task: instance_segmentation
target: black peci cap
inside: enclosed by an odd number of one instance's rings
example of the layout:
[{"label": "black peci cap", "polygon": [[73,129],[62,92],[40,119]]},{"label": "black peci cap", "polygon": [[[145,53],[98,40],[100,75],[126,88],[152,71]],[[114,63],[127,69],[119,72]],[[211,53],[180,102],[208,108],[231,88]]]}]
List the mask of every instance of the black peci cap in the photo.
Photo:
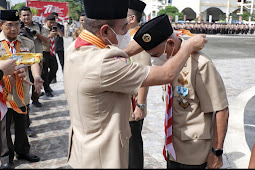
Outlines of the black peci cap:
[{"label": "black peci cap", "polygon": [[55,15],[58,16],[58,13],[54,12],[52,12],[51,15]]},{"label": "black peci cap", "polygon": [[144,10],[146,6],[147,5],[143,2],[139,0],[130,0],[130,2],[128,8],[131,9],[135,10],[142,13]]},{"label": "black peci cap", "polygon": [[85,12],[87,17],[93,19],[111,20],[114,19],[122,19],[127,17],[127,9],[128,11],[129,0],[84,0]]},{"label": "black peci cap", "polygon": [[173,32],[173,29],[169,20],[168,16],[165,14],[163,14],[153,19],[146,23],[142,26],[140,28],[134,36],[134,40],[145,50],[149,50],[152,49],[157,46],[171,36]]},{"label": "black peci cap", "polygon": [[12,21],[18,21],[19,19],[19,14],[17,10],[0,10],[0,18],[1,20]]},{"label": "black peci cap", "polygon": [[47,20],[55,20],[55,16],[51,14],[47,16],[46,19]]}]

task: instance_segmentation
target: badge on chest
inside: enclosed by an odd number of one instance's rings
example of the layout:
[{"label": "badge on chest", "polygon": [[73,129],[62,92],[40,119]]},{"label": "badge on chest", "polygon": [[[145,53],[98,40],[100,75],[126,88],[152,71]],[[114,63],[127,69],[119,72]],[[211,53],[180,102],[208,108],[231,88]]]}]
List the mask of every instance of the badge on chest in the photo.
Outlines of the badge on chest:
[{"label": "badge on chest", "polygon": [[180,106],[184,108],[185,109],[190,105],[187,99],[186,98],[186,97],[188,93],[188,88],[183,87],[179,86],[177,86],[177,91],[179,95],[177,99],[178,102]]}]

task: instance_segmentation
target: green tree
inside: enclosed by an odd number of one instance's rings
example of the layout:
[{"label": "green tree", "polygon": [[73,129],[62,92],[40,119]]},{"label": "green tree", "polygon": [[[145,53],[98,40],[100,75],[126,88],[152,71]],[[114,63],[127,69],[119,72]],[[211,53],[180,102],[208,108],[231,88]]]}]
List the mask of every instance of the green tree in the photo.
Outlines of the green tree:
[{"label": "green tree", "polygon": [[10,8],[13,10],[18,10],[19,11],[22,7],[26,6],[26,2],[21,3],[16,4]]},{"label": "green tree", "polygon": [[230,16],[232,16],[232,20],[239,20],[239,16],[237,14],[233,13],[231,13]]},{"label": "green tree", "polygon": [[219,15],[219,20],[225,21],[226,19],[226,14],[223,14]]},{"label": "green tree", "polygon": [[165,7],[165,9],[161,9],[158,13],[158,16],[163,14],[167,14],[169,16],[171,15],[173,19],[174,20],[175,20],[175,16],[178,15],[178,19],[181,20],[183,20],[184,16],[182,12],[181,14],[178,9],[176,7],[172,6],[169,6]]},{"label": "green tree", "polygon": [[241,15],[239,16],[242,16],[242,20],[244,20],[248,21],[250,16],[251,16],[250,12],[247,11],[245,12]]}]

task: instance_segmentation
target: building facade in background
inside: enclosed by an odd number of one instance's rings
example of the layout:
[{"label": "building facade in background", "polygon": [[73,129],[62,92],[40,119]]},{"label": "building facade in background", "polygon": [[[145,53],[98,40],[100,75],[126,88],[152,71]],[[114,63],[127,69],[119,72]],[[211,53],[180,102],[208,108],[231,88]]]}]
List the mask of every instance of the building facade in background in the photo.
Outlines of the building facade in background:
[{"label": "building facade in background", "polygon": [[205,21],[209,21],[209,16],[211,16],[212,21],[218,21],[220,16],[222,15],[226,15],[226,21],[228,22],[230,18],[229,15],[232,13],[239,14],[243,14],[244,11],[249,11],[247,12],[253,13],[254,11],[254,0],[143,0],[147,5],[144,11],[147,18],[147,20],[151,19],[157,16],[157,12],[161,9],[166,7],[165,6],[171,5],[177,7],[180,13],[181,12],[187,16],[187,20],[193,20],[199,17],[199,16]]}]

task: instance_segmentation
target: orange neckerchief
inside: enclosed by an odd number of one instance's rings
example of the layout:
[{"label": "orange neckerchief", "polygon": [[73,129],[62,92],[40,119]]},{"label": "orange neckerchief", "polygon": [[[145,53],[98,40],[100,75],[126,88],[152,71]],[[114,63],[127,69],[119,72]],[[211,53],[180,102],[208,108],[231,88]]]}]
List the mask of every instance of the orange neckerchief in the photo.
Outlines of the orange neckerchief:
[{"label": "orange neckerchief", "polygon": [[[193,34],[188,30],[182,29],[181,29],[177,31],[181,32],[182,35],[187,35],[191,37],[195,35]],[[180,36],[178,33],[177,36]]]},{"label": "orange neckerchief", "polygon": [[[3,100],[7,102],[11,105],[12,109],[18,113],[23,114],[27,114],[27,108],[24,99],[24,93],[22,83],[19,77],[18,78],[18,74],[16,74],[16,86],[17,94],[20,99],[24,105],[26,109],[26,110],[24,113],[20,108],[19,109],[17,105],[13,100],[11,93],[10,95],[12,88],[11,90],[11,85],[8,76],[3,76],[4,84],[5,82],[5,87],[3,89]],[[4,47],[7,54],[12,54],[6,41],[5,39],[2,43]],[[16,48],[17,53],[21,52],[20,51],[20,43],[18,40]]]},{"label": "orange neckerchief", "polygon": [[104,49],[106,46],[106,44],[99,38],[93,34],[85,30],[83,30],[78,37],[75,44],[75,48],[78,48],[82,46],[93,45],[94,45],[99,48],[102,49]]},{"label": "orange neckerchief", "polygon": [[133,29],[130,31],[130,35],[132,38],[133,34],[134,36],[135,34],[139,29],[141,27],[138,27]]}]

